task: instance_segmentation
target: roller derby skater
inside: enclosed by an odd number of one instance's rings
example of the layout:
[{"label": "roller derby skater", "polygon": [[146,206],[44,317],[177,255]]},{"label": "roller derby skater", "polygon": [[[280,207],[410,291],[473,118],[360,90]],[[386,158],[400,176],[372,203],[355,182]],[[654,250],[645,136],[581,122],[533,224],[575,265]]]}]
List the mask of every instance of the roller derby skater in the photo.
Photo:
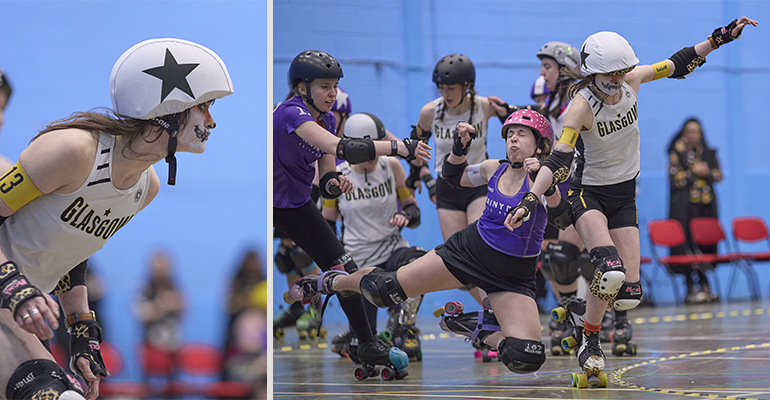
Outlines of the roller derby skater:
[{"label": "roller derby skater", "polygon": [[593,387],[607,387],[607,375],[603,371],[605,364],[605,357],[601,348],[598,329],[594,330],[590,324],[586,326],[585,318],[586,310],[586,302],[582,299],[575,299],[567,304],[566,307],[558,307],[552,311],[552,320],[560,322],[565,322],[573,328],[573,334],[562,340],[562,347],[566,353],[575,350],[579,365],[583,371],[582,373],[572,373],[572,387],[584,388],[589,385]]},{"label": "roller derby skater", "polygon": [[[458,123],[452,151],[448,156],[443,168],[444,178],[452,185],[478,186],[487,185],[496,189],[488,192],[485,212],[480,219],[455,234],[444,244],[396,270],[377,268],[362,269],[351,274],[329,273],[291,290],[309,297],[321,292],[361,292],[369,302],[381,308],[387,308],[428,292],[457,289],[467,284],[474,284],[486,292],[491,310],[485,310],[466,317],[482,321],[482,325],[497,326],[498,330],[491,333],[483,328],[479,331],[463,324],[466,316],[453,317],[451,309],[442,320],[445,328],[451,331],[464,332],[475,341],[497,350],[501,362],[512,372],[524,374],[537,371],[545,361],[545,347],[541,340],[539,311],[535,298],[535,278],[543,230],[548,218],[546,208],[527,192],[532,181],[528,171],[549,152],[552,134],[549,122],[541,115],[531,110],[519,110],[510,115],[500,134],[505,140],[507,158],[503,160],[487,160],[478,165],[468,166],[464,155],[476,128],[466,123]],[[529,219],[514,229],[512,213],[521,199],[526,199]],[[549,208],[563,205],[559,192],[555,191],[546,197]]]},{"label": "roller derby skater", "polygon": [[316,301],[311,302],[308,306],[307,312],[298,318],[295,325],[297,330],[298,336],[300,340],[307,339],[314,339],[318,337],[325,339],[327,335],[326,329],[321,326],[321,305],[317,298]]},{"label": "roller derby skater", "polygon": [[305,310],[301,303],[295,303],[299,306],[298,308],[293,305],[288,309],[284,311],[274,320],[273,325],[274,338],[278,340],[283,340],[285,337],[285,329],[289,327],[294,327],[298,319],[304,314]]},{"label": "roller derby skater", "polygon": [[402,350],[408,355],[410,359],[422,360],[422,354],[420,336],[420,331],[415,325],[417,315],[423,296],[417,296],[409,299],[404,302],[388,308],[387,310],[389,317],[385,330],[379,333],[379,337],[391,343]]},{"label": "roller derby skater", "polygon": [[637,355],[637,348],[636,344],[630,343],[633,335],[633,331],[631,323],[627,315],[627,311],[615,311],[614,322],[614,328],[610,335],[610,339],[612,343],[612,354],[616,356],[621,356],[624,354],[633,355]]}]

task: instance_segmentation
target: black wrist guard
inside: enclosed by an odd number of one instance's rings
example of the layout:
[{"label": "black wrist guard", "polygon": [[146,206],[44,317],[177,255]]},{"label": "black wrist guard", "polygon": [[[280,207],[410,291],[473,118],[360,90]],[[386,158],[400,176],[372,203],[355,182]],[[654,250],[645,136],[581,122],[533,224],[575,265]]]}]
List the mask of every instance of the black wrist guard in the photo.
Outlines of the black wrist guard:
[{"label": "black wrist guard", "polygon": [[[530,178],[533,182],[536,181],[536,178],[540,169],[528,173]],[[543,163],[542,159],[540,162],[541,167],[542,169]],[[545,195],[548,196],[548,194]]]},{"label": "black wrist guard", "polygon": [[736,37],[732,37],[732,30],[737,27],[737,19],[735,19],[728,24],[728,25],[724,27],[716,28],[711,35],[708,36],[708,39],[712,48],[715,49],[719,48],[722,45],[730,42],[739,38],[740,34]]},{"label": "black wrist guard", "polygon": [[541,165],[547,167],[552,171],[553,177],[553,181],[551,182],[551,186],[565,181],[569,177],[570,169],[574,154],[574,152],[565,152],[554,149]]},{"label": "black wrist guard", "polygon": [[511,114],[516,111],[516,107],[515,106],[511,106],[507,103],[504,102],[501,106],[505,108],[506,110],[505,114],[503,115],[497,115],[501,123],[501,124],[505,124],[507,117]]},{"label": "black wrist guard", "polygon": [[410,134],[410,138],[423,141],[427,143],[430,138],[432,134],[432,130],[424,131],[418,126],[420,125],[413,125],[412,130]]},{"label": "black wrist guard", "polygon": [[423,176],[422,175],[421,179],[424,183],[426,187],[428,190],[429,197],[432,197],[436,195],[436,182],[432,175],[431,174],[427,174]]},{"label": "black wrist guard", "polygon": [[463,174],[465,170],[468,165],[467,161],[463,161],[460,165],[448,163],[449,154],[447,154],[444,159],[444,163],[442,167],[441,173],[441,177],[451,186],[456,189],[461,189],[461,179]]},{"label": "black wrist guard", "polygon": [[70,361],[70,369],[81,377],[85,378],[82,372],[77,366],[76,362],[78,358],[85,358],[89,362],[91,370],[95,375],[107,376],[109,375],[106,369],[100,350],[100,344],[102,341],[102,330],[100,324],[95,320],[83,320],[74,323],[69,326],[67,330],[70,335],[70,352],[72,355]]},{"label": "black wrist guard", "polygon": [[548,222],[557,228],[561,230],[565,229],[574,223],[574,217],[570,203],[566,199],[562,198],[560,203],[557,207],[553,208],[547,207]]},{"label": "black wrist guard", "polygon": [[414,204],[409,204],[403,209],[402,213],[409,219],[409,223],[407,225],[408,228],[415,228],[419,226],[421,221],[421,217],[419,208]]},{"label": "black wrist guard", "polygon": [[337,186],[331,184],[330,181],[333,179],[337,179],[342,173],[335,171],[326,173],[320,180],[319,184],[321,196],[326,199],[334,199],[338,198],[342,194],[341,189]]},{"label": "black wrist guard", "polygon": [[686,75],[690,74],[698,67],[706,63],[705,57],[698,56],[693,46],[689,47],[686,47],[673,54],[669,59],[674,63],[674,70],[672,74],[669,78],[678,79],[684,79]]},{"label": "black wrist guard", "polygon": [[410,172],[406,179],[405,184],[406,187],[413,190],[416,190],[416,182],[420,179],[420,175],[421,167],[417,167],[411,164],[410,165]]},{"label": "black wrist guard", "polygon": [[409,139],[405,138],[403,141],[408,151],[408,156],[404,157],[405,158],[407,162],[409,162],[416,159],[415,155],[415,151],[418,146],[419,142],[418,140]]},{"label": "black wrist guard", "polygon": [[15,263],[10,260],[0,265],[0,295],[3,299],[3,303],[7,305],[14,317],[17,307],[21,304],[34,297],[43,296],[42,292],[36,287],[32,285],[24,275],[20,271]]},{"label": "black wrist guard", "polygon": [[527,192],[522,199],[518,206],[508,210],[508,214],[513,215],[519,209],[524,209],[525,213],[522,218],[522,222],[526,222],[530,218],[531,214],[535,209],[539,203],[537,198],[533,192]]},{"label": "black wrist guard", "polygon": [[469,133],[470,139],[464,146],[460,137],[457,129],[455,128],[453,132],[453,139],[452,153],[458,156],[465,156],[468,152],[471,145],[472,140],[476,138],[476,132]]}]

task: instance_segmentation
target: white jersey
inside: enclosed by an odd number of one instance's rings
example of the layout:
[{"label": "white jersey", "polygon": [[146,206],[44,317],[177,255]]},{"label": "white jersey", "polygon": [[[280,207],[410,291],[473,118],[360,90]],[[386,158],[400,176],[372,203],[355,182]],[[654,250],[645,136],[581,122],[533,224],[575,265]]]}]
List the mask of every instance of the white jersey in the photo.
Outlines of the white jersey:
[{"label": "white jersey", "polygon": [[341,241],[346,252],[350,255],[360,268],[376,266],[386,262],[395,250],[404,247],[409,247],[409,242],[400,235],[400,228],[392,226],[389,221],[398,210],[398,202],[395,179],[389,157],[380,157],[375,169],[372,173],[360,174],[353,171],[348,163],[344,162],[337,166],[337,170],[347,177],[356,188],[350,193],[344,194],[334,201],[341,216]]},{"label": "white jersey", "polygon": [[488,158],[486,147],[487,135],[487,126],[488,122],[483,110],[482,102],[479,96],[474,96],[474,104],[473,121],[470,121],[471,115],[470,108],[464,113],[457,115],[450,115],[446,112],[443,113],[443,121],[440,118],[445,105],[443,97],[434,100],[434,116],[431,127],[434,136],[436,152],[434,156],[435,162],[435,167],[434,171],[438,176],[442,176],[441,171],[444,161],[445,156],[451,152],[453,141],[453,132],[458,122],[464,122],[468,123],[474,127],[477,134],[476,138],[472,142],[467,157],[468,164],[472,165],[480,163]]},{"label": "white jersey", "polygon": [[88,178],[81,187],[69,194],[51,193],[38,197],[18,210],[0,226],[0,245],[7,258],[15,262],[33,285],[47,293],[54,289],[62,276],[103,247],[108,240],[137,213],[144,202],[150,186],[149,170],[145,170],[135,185],[125,190],[116,189],[111,182],[111,166],[115,137],[100,132],[95,160]]},{"label": "white jersey", "polygon": [[[561,102],[560,96],[557,94],[554,98],[549,109],[549,114],[547,117],[552,126],[554,138],[553,142],[553,146],[558,142],[562,134],[563,124],[564,117],[568,108],[571,103],[571,101],[562,107]],[[550,115],[550,112],[554,110],[563,107],[563,109],[559,116],[555,118]]]},{"label": "white jersey", "polygon": [[638,175],[640,168],[640,133],[638,128],[637,99],[636,93],[628,84],[624,82],[621,89],[622,93],[621,100],[615,105],[603,104],[600,98],[593,94],[589,88],[583,89],[577,93],[586,99],[593,112],[593,122],[589,130],[580,132],[576,146],[576,152],[578,156],[577,166],[573,175],[573,180],[583,185],[595,186],[612,185],[633,179]]}]

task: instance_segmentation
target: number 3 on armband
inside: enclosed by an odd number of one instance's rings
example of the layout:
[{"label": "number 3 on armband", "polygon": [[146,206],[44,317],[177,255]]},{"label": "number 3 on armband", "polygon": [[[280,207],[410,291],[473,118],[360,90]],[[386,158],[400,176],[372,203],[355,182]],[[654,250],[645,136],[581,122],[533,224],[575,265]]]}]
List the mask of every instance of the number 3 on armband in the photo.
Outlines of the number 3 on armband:
[{"label": "number 3 on armband", "polygon": [[[13,177],[17,179],[12,182],[5,182],[0,185],[0,190],[3,194],[7,194],[14,187],[23,182],[24,179],[22,174],[16,173]],[[9,175],[13,174],[17,169],[16,165],[10,171],[3,176],[0,180],[1,181],[5,180]]]}]

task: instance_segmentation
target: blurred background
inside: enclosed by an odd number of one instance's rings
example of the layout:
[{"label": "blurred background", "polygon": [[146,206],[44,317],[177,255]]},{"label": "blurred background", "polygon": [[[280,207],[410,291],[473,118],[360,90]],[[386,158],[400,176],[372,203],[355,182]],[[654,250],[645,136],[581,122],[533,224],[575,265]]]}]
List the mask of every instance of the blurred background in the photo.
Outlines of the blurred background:
[{"label": "blurred background", "polygon": [[[287,73],[290,62],[300,51],[312,49],[324,50],[339,60],[345,73],[339,84],[350,96],[353,111],[377,114],[389,131],[402,138],[407,137],[423,105],[440,96],[430,77],[437,60],[450,53],[463,53],[476,65],[476,90],[480,96],[497,95],[510,104],[524,105],[533,103],[528,94],[541,66],[535,53],[548,41],[563,41],[579,48],[588,36],[599,31],[616,31],[628,40],[643,65],[664,60],[682,48],[702,42],[716,28],[744,15],[759,21],[758,28],[747,28],[740,39],[710,54],[704,66],[683,80],[662,79],[642,86],[638,102],[639,126],[641,133],[641,166],[637,199],[642,256],[651,256],[647,227],[650,220],[668,218],[669,195],[668,144],[689,116],[699,118],[709,146],[716,149],[724,180],[715,186],[720,219],[728,231],[732,217],[750,215],[770,218],[765,199],[769,196],[766,182],[770,175],[769,138],[764,137],[765,94],[770,76],[770,55],[765,48],[770,12],[769,2],[729,0],[687,1],[527,1],[407,0],[399,1],[343,0],[332,2],[286,0],[273,2],[273,103],[283,99],[288,93]],[[431,249],[442,241],[434,206],[425,193],[416,196],[422,212],[422,226],[402,232],[411,244]],[[656,303],[675,301],[667,273],[650,263],[641,267],[646,279],[654,279]],[[431,310],[452,299],[474,304],[465,291],[427,294],[422,307]],[[503,141],[497,136],[502,124],[495,118],[490,118],[488,148],[491,159],[504,157]],[[283,303],[280,296],[286,289],[286,279],[274,269],[274,313]],[[747,298],[748,280],[739,275],[734,296]],[[762,293],[770,280],[770,269],[757,267]],[[727,282],[730,269],[717,267],[716,272],[723,286]],[[324,318],[328,321],[345,320],[338,307]]]},{"label": "blurred background", "polygon": [[[266,214],[266,139],[267,12],[267,0],[242,1],[3,1],[0,8],[4,20],[0,26],[0,64],[13,88],[0,135],[0,153],[15,162],[32,137],[48,122],[97,107],[111,107],[108,85],[112,65],[124,51],[140,41],[170,36],[197,42],[215,51],[226,63],[234,85],[234,94],[217,102],[210,110],[217,124],[202,155],[178,154],[177,185],[167,187],[167,165],[162,161],[154,165],[163,185],[155,201],[118,232],[91,260],[91,269],[101,293],[98,318],[104,327],[105,338],[122,353],[125,365],[118,379],[135,380],[141,376],[136,354],[146,334],[139,307],[148,290],[151,266],[165,262],[169,277],[180,294],[181,309],[171,313],[178,316],[178,343],[201,343],[223,349],[232,315],[227,312],[232,279],[247,261],[264,278],[268,250]],[[162,254],[160,263],[155,255]]]}]

